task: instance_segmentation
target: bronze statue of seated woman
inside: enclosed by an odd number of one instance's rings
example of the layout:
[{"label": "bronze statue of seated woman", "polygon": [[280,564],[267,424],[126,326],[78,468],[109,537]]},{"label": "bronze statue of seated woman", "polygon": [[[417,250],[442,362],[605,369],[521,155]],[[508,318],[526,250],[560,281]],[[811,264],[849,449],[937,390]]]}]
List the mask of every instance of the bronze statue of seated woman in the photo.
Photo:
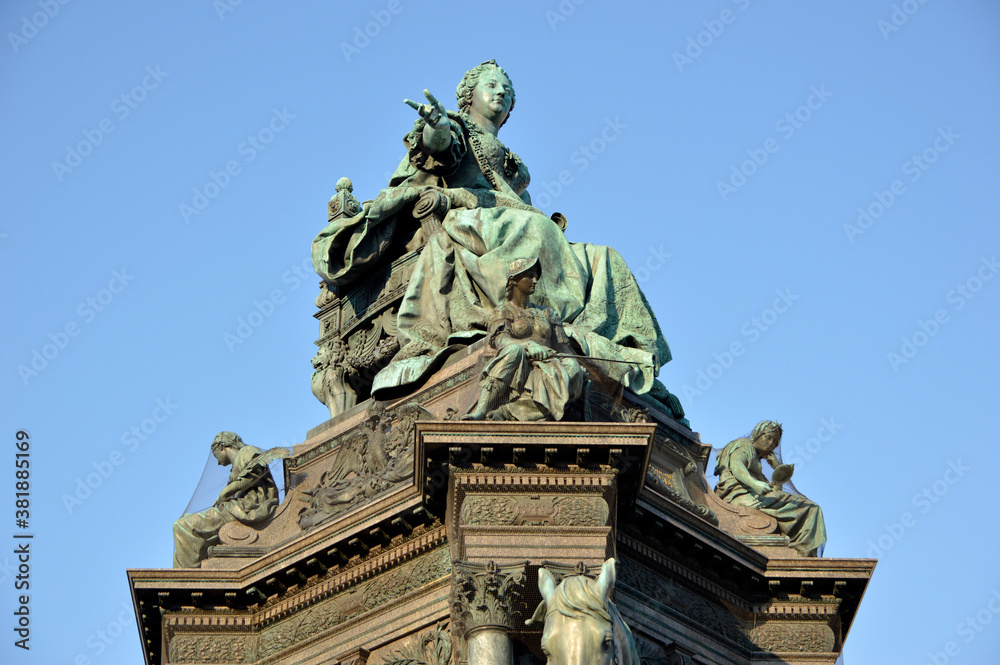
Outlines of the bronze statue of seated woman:
[{"label": "bronze statue of seated woman", "polygon": [[[802,556],[811,557],[819,555],[827,537],[822,509],[816,503],[799,494],[782,490],[783,484],[791,479],[794,465],[783,465],[775,454],[783,433],[780,423],[765,420],[758,423],[749,435],[730,441],[718,455],[715,475],[720,477],[714,492],[723,500],[729,503],[756,509],[776,519],[780,532],[789,538],[790,546]],[[770,480],[763,474],[761,460],[766,460],[775,470]]]},{"label": "bronze statue of seated woman", "polygon": [[[661,365],[671,360],[670,350],[649,305],[621,255],[609,247],[567,241],[564,233],[565,219],[556,212],[551,218],[530,203],[528,170],[523,161],[496,137],[515,105],[514,88],[507,73],[492,60],[467,71],[457,89],[458,112],[449,111],[426,89],[427,105],[405,100],[420,116],[404,139],[408,153],[385,189],[358,214],[333,220],[313,241],[313,265],[327,283],[335,287],[358,284],[373,267],[394,259],[393,252],[403,247],[412,250],[417,236],[424,243],[399,306],[396,330],[400,351],[374,379],[370,395],[378,400],[392,400],[410,394],[441,366],[449,354],[489,335],[495,310],[503,305],[506,272],[513,259],[533,256],[542,270],[533,299],[552,310],[567,326],[567,332],[582,355],[609,360],[606,374],[620,386],[656,399],[675,419],[684,417],[680,404],[656,378]],[[428,233],[414,214],[418,203],[429,191],[449,201],[439,227]],[[605,223],[618,224],[620,219],[607,219]]]},{"label": "bronze statue of seated woman", "polygon": [[522,421],[561,420],[567,403],[579,397],[583,388],[585,372],[576,359],[559,356],[575,354],[561,320],[553,309],[532,304],[530,298],[542,273],[537,258],[513,260],[508,268],[504,302],[494,310],[489,326],[488,344],[498,352],[483,368],[481,376],[481,395],[474,409],[462,418],[472,420],[517,420]]}]

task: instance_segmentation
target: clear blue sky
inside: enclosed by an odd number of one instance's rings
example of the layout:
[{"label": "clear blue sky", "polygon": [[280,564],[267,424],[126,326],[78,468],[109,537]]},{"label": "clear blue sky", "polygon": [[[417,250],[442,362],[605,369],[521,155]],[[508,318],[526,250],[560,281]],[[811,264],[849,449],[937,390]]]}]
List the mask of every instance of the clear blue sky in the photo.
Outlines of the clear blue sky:
[{"label": "clear blue sky", "polygon": [[[2,102],[0,268],[6,305],[0,382],[7,461],[0,481],[8,518],[0,537],[12,544],[14,435],[21,428],[31,435],[32,651],[12,647],[13,578],[1,570],[0,661],[69,665],[80,654],[96,665],[138,662],[141,656],[124,569],[171,565],[171,527],[197,485],[215,432],[229,428],[260,448],[299,442],[327,413],[309,392],[317,281],[306,260],[338,177],[350,176],[361,199],[373,198],[399,160],[415,113],[401,102],[428,88],[454,109],[453,91],[465,69],[496,57],[516,87],[516,108],[500,136],[530,166],[535,203],[568,216],[570,239],[617,247],[639,277],[674,353],[660,378],[681,397],[702,440],[720,447],[764,417],[785,423],[784,456],[797,462],[795,484],[825,508],[832,558],[883,554],[846,646],[847,665],[890,662],[922,665],[951,646],[950,663],[994,664],[1000,651],[998,551],[996,413],[998,389],[1000,77],[1000,6],[987,0],[769,3],[752,0],[630,5],[588,0],[486,4],[380,0],[346,3],[95,3],[5,2],[0,10]],[[71,501],[82,481],[103,469],[107,476],[78,503]],[[241,344],[226,340],[250,316],[260,324]]]}]

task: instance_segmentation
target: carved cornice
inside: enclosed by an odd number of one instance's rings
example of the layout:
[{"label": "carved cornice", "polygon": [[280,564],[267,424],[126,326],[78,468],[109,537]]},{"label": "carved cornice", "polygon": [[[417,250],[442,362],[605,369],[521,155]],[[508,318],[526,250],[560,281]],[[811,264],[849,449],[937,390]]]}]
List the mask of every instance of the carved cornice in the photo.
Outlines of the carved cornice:
[{"label": "carved cornice", "polygon": [[[655,549],[629,536],[619,533],[618,542],[647,560],[655,570],[670,574],[674,577],[682,579],[699,589],[704,591],[706,595],[718,598],[744,611],[749,615],[753,610],[752,605],[731,589],[726,588],[689,568],[665,556]],[[644,587],[639,586],[636,590],[645,594]],[[762,581],[762,577],[757,577],[758,582]]]},{"label": "carved cornice", "polygon": [[440,491],[444,483],[430,481],[452,475],[464,485],[519,487],[535,492],[556,489],[563,491],[586,487],[613,486],[629,491],[624,495],[625,505],[630,504],[645,475],[650,447],[657,426],[652,423],[545,422],[541,423],[446,421],[416,423],[417,459],[427,459],[427,464],[419,469],[417,482],[424,490],[424,498],[427,503],[441,502]]},{"label": "carved cornice", "polygon": [[[354,567],[286,600],[261,609],[236,616],[219,615],[213,610],[171,612],[164,615],[165,639],[172,662],[251,662],[272,657],[290,649],[299,648],[339,629],[345,623],[370,611],[386,609],[403,597],[449,575],[452,569],[448,548],[440,547],[411,558],[379,556]],[[235,631],[243,650],[227,642]],[[216,637],[227,643],[212,647],[211,640]],[[417,549],[408,547],[411,554]]]},{"label": "carved cornice", "polygon": [[444,423],[425,423],[419,428],[421,436],[430,444],[453,445],[472,442],[483,443],[491,442],[504,443],[514,439],[528,442],[532,445],[544,444],[555,445],[567,443],[567,438],[595,438],[604,441],[606,446],[637,445],[647,447],[651,442],[657,426],[651,423],[555,422],[535,422],[529,423],[507,422],[449,421]]},{"label": "carved cornice", "polygon": [[808,598],[804,597],[775,600],[770,603],[761,605],[756,604],[752,607],[754,613],[761,616],[774,619],[779,618],[824,618],[837,616],[842,601],[838,597],[824,596],[817,598]]},{"label": "carved cornice", "polygon": [[440,527],[415,539],[395,548],[348,566],[341,572],[328,577],[285,599],[266,604],[257,621],[262,624],[269,623],[290,615],[329,596],[340,593],[379,573],[401,565],[406,562],[446,543],[445,527]]},{"label": "carved cornice", "polygon": [[456,486],[469,490],[478,490],[489,489],[547,491],[599,490],[611,487],[614,482],[614,473],[607,470],[596,472],[585,469],[561,470],[544,473],[532,470],[520,470],[495,472],[487,470],[455,471],[454,476]]},{"label": "carved cornice", "polygon": [[164,618],[164,624],[169,627],[198,628],[210,629],[215,628],[230,630],[231,629],[240,629],[251,630],[254,623],[253,614],[245,611],[238,614],[226,614],[227,608],[219,608],[216,613],[210,615],[202,614],[193,614],[194,610],[185,610],[180,613],[168,615]]},{"label": "carved cornice", "polygon": [[294,557],[285,556],[276,561],[258,562],[240,571],[172,569],[127,571],[141,628],[147,663],[159,662],[164,630],[226,630],[255,631],[288,615],[307,610],[328,598],[356,587],[366,580],[436,549],[447,564],[451,561],[446,548],[441,548],[446,542],[446,528],[438,523],[430,529],[419,523],[416,514],[407,518],[416,526],[406,526],[410,533],[385,551],[379,546],[372,547],[366,556],[345,557],[338,547],[350,552],[349,542],[354,542],[360,536],[382,531],[369,525],[364,533],[342,532],[332,538],[321,530],[310,541],[318,538],[327,542],[317,551],[312,548],[297,548]]}]

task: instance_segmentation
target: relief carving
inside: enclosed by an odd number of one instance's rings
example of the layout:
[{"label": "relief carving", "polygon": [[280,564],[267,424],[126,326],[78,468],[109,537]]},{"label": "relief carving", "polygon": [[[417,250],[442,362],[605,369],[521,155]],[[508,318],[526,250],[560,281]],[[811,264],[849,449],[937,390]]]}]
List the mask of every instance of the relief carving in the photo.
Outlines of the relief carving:
[{"label": "relief carving", "polygon": [[[319,309],[323,309],[336,299],[336,295],[330,290],[324,282],[320,284],[320,291],[314,302],[315,306]],[[332,323],[331,321],[324,321],[321,325],[321,332],[325,333],[329,331]]]},{"label": "relief carving", "polygon": [[754,627],[750,630],[749,637],[758,650],[774,652],[833,652],[835,641],[833,630],[827,624],[814,621],[810,622],[784,622],[768,621]]},{"label": "relief carving", "polygon": [[635,634],[636,649],[640,660],[640,665],[674,665],[668,661],[663,647],[659,644]]},{"label": "relief carving", "polygon": [[[399,348],[396,332],[397,309],[389,307],[365,326],[359,328],[343,339],[335,334],[318,344],[317,354],[311,359],[314,370],[311,380],[312,393],[328,407],[332,418],[368,398],[374,377],[395,355]],[[325,328],[329,325],[325,321],[321,326]]]},{"label": "relief carving", "polygon": [[604,526],[608,525],[609,509],[607,502],[602,497],[588,496],[508,495],[483,494],[479,495],[467,495],[462,506],[460,523],[464,525],[549,526]]},{"label": "relief carving", "polygon": [[618,419],[622,422],[641,423],[647,423],[652,421],[648,408],[636,406],[627,403],[623,403],[617,410]]},{"label": "relief carving", "polygon": [[267,658],[340,623],[397,598],[448,575],[451,570],[450,553],[446,547],[427,554],[379,576],[367,583],[323,601],[312,607],[301,611],[264,630],[260,637],[258,658]]},{"label": "relief carving", "polygon": [[333,338],[320,344],[316,354],[312,359],[312,365],[314,369],[311,379],[311,388],[314,395],[321,402],[327,406],[331,417],[338,415],[357,404],[357,393],[347,380],[346,354],[342,342],[337,338]]},{"label": "relief carving", "polygon": [[168,655],[170,663],[244,663],[249,662],[253,659],[248,657],[248,651],[254,638],[248,635],[202,634],[193,635],[177,634],[169,642]]},{"label": "relief carving", "polygon": [[[672,474],[650,465],[647,475],[646,481],[654,490],[714,525],[719,525],[719,518],[715,511],[707,506],[697,504],[688,496],[686,491],[683,487],[683,483],[676,483]],[[677,490],[679,484],[682,491]]]},{"label": "relief carving", "polygon": [[301,499],[310,504],[299,513],[299,527],[306,529],[328,522],[350,509],[360,506],[376,496],[411,480],[413,475],[414,429],[417,420],[436,419],[431,413],[416,403],[406,404],[389,414],[377,401],[369,409],[367,422],[351,431],[344,438],[328,470],[321,474],[317,488],[303,490]]},{"label": "relief carving", "polygon": [[266,658],[282,651],[324,630],[350,618],[360,612],[357,606],[360,593],[356,590],[338,596],[294,615],[280,622],[273,627],[262,632],[259,643],[259,658]]},{"label": "relief carving", "polygon": [[518,517],[517,500],[510,497],[475,496],[466,498],[463,504],[460,523],[467,525],[513,525]]},{"label": "relief carving", "polygon": [[553,520],[553,526],[604,526],[608,524],[609,510],[608,504],[603,498],[597,497],[557,497],[553,502],[555,509]]},{"label": "relief carving", "polygon": [[377,578],[369,584],[365,592],[364,610],[368,610],[395,599],[403,595],[450,574],[452,569],[449,550],[444,548],[418,559],[412,564],[402,567],[396,571]]},{"label": "relief carving", "polygon": [[778,534],[778,524],[775,518],[755,509],[735,504],[728,503],[717,497],[713,491],[706,494],[706,499],[714,508],[718,517],[718,525],[725,531],[735,536],[756,536]]},{"label": "relief carving", "polygon": [[451,662],[452,648],[451,634],[447,624],[439,623],[434,630],[419,637],[411,644],[383,658],[383,665],[447,665]]},{"label": "relief carving", "polygon": [[395,354],[399,349],[396,325],[397,309],[391,308],[384,311],[377,317],[373,319],[369,327],[360,329],[347,337],[346,343],[347,347],[343,363],[348,380],[358,388],[364,388],[359,384],[370,385],[374,377]]},{"label": "relief carving", "polygon": [[636,636],[636,643],[641,665],[698,665],[703,661],[693,661],[694,652],[680,647],[676,644],[671,644],[664,646],[642,637]]}]

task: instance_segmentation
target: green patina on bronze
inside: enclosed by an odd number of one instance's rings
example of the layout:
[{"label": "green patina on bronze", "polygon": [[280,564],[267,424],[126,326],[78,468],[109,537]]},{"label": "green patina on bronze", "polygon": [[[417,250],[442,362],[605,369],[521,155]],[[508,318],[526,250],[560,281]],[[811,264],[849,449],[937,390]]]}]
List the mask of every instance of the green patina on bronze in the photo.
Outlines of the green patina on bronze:
[{"label": "green patina on bronze", "polygon": [[494,310],[489,326],[489,346],[498,352],[483,368],[481,378],[481,395],[476,407],[463,419],[478,420],[561,420],[568,402],[582,394],[585,372],[577,359],[562,356],[574,353],[561,320],[551,308],[534,305],[529,300],[542,273],[537,258],[520,258],[513,261],[508,268],[504,302]]},{"label": "green patina on bronze", "polygon": [[251,525],[260,523],[272,517],[278,505],[278,491],[267,464],[278,456],[287,456],[287,449],[278,449],[264,453],[258,448],[245,444],[239,436],[231,432],[220,432],[213,441],[211,451],[220,465],[233,465],[229,481],[220,493],[214,505],[206,510],[185,514],[175,522],[173,528],[175,545],[173,564],[175,568],[198,567],[207,556],[208,547],[218,542],[219,531],[225,524],[235,521]]},{"label": "green patina on bronze", "polygon": [[[459,112],[447,111],[428,90],[427,105],[405,100],[420,116],[404,140],[408,153],[385,188],[362,212],[332,221],[313,241],[312,253],[315,270],[333,287],[346,287],[358,283],[371,268],[425,243],[399,310],[397,331],[400,350],[391,363],[376,376],[371,395],[382,400],[404,396],[422,383],[451,352],[487,335],[495,310],[503,304],[507,268],[514,259],[536,257],[543,271],[533,299],[556,313],[580,355],[611,360],[601,367],[622,386],[657,399],[676,418],[684,417],[678,401],[655,378],[661,366],[671,359],[670,350],[651,309],[623,258],[610,247],[568,241],[564,234],[565,218],[557,213],[550,218],[532,205],[527,190],[530,178],[526,165],[496,137],[513,107],[514,94],[510,79],[492,60],[467,72],[458,88]],[[450,205],[438,231],[429,232],[413,220],[413,208],[428,189],[440,193]]]},{"label": "green patina on bronze", "polygon": [[[801,495],[780,490],[781,482],[790,480],[793,465],[780,465],[773,452],[780,442],[782,432],[780,424],[770,421],[760,421],[749,436],[733,440],[719,453],[715,473],[720,479],[715,489],[716,494],[727,502],[757,509],[775,518],[782,533],[789,537],[791,546],[803,556],[815,556],[827,538],[822,510],[816,503]],[[771,481],[763,475],[761,459],[766,459],[776,470]]]}]

